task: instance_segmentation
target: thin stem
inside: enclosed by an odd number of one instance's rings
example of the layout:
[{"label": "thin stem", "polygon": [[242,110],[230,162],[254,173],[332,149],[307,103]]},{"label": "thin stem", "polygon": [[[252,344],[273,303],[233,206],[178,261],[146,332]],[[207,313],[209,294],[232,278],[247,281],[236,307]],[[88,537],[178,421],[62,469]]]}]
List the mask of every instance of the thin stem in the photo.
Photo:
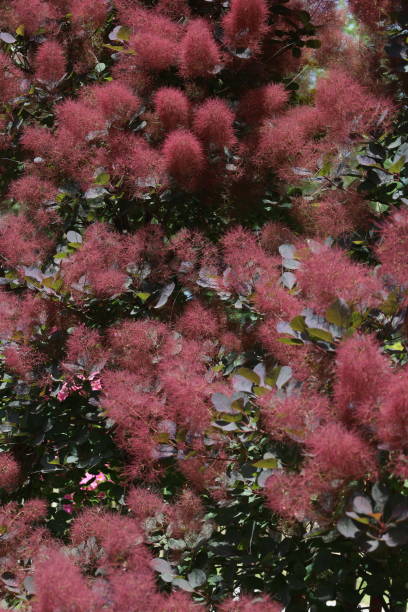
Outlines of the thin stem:
[{"label": "thin stem", "polygon": [[371,596],[370,601],[370,603],[369,612],[382,612],[383,606],[383,600],[382,596],[376,595],[375,596]]}]

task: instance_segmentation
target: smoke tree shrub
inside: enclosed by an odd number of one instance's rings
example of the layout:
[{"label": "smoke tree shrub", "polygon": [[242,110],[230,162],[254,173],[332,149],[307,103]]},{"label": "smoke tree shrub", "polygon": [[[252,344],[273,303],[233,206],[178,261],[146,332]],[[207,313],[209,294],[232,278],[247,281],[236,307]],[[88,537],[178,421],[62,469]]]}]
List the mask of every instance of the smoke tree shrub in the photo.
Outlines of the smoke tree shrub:
[{"label": "smoke tree shrub", "polygon": [[0,428],[0,591],[2,608],[41,612],[115,610],[190,611],[198,610],[321,611],[333,599],[338,610],[354,610],[367,603],[371,611],[405,609],[408,595],[404,575],[408,562],[407,439],[406,214],[407,195],[406,82],[397,75],[404,61],[405,16],[400,3],[352,1],[343,13],[332,0],[235,0],[219,2],[104,0],[6,0],[0,8],[0,150],[2,214],[0,218],[1,291],[0,296],[1,381]]}]

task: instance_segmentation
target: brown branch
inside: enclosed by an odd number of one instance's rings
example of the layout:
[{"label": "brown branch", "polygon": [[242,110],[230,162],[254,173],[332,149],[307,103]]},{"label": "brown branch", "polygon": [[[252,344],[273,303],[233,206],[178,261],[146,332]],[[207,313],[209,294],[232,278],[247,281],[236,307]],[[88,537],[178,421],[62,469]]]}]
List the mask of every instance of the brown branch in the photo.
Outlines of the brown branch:
[{"label": "brown branch", "polygon": [[371,596],[370,601],[370,605],[369,612],[382,612],[383,606],[383,601],[382,596]]}]

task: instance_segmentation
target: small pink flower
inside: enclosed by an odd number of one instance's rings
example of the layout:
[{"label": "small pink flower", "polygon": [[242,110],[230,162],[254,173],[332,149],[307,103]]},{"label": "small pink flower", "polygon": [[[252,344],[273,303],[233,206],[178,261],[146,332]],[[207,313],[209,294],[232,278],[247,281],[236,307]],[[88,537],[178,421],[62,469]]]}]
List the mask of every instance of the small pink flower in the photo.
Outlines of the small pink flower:
[{"label": "small pink flower", "polygon": [[76,375],[76,382],[64,382],[60,390],[57,395],[57,399],[60,401],[64,401],[68,396],[77,391],[79,391],[83,396],[86,393],[83,390],[83,384],[79,381],[84,381],[88,380],[90,382],[92,390],[97,391],[102,390],[101,382],[100,378],[95,378],[101,374],[98,372],[94,372],[87,378],[81,374]]},{"label": "small pink flower", "polygon": [[91,386],[92,390],[97,391],[98,389],[98,391],[102,389],[101,380],[99,379],[95,380],[92,380],[91,382]]},{"label": "small pink flower", "polygon": [[91,483],[87,486],[82,486],[81,489],[84,490],[93,490],[97,488],[100,483],[106,481],[107,479],[105,475],[101,472],[99,474],[95,475],[86,472],[85,477],[80,481],[80,485],[85,485],[89,482]]},{"label": "small pink flower", "polygon": [[102,388],[100,376],[100,372],[96,371],[92,373],[91,373],[89,377],[88,376],[88,381],[90,381],[92,390],[97,391],[101,390]]},{"label": "small pink flower", "polygon": [[[74,503],[71,503],[67,504],[63,504],[62,507],[64,511],[71,514],[73,511],[74,507]],[[71,500],[73,500],[73,494],[65,494],[64,497],[64,499]]]},{"label": "small pink flower", "polygon": [[86,484],[95,477],[94,476],[94,475],[87,472],[86,472],[85,476],[81,479],[80,484]]},{"label": "small pink flower", "polygon": [[57,399],[62,402],[63,401],[69,396],[68,388],[68,384],[66,383],[64,383],[61,389],[58,393],[57,395]]}]

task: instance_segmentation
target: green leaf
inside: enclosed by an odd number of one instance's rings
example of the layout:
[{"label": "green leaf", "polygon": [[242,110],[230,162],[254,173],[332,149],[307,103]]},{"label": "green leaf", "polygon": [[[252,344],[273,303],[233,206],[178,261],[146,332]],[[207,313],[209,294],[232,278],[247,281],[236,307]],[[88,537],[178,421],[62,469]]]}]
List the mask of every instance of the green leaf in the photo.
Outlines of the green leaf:
[{"label": "green leaf", "polygon": [[395,343],[390,345],[386,345],[385,348],[388,350],[399,351],[403,351],[405,347],[403,345],[401,342],[395,342]]},{"label": "green leaf", "polygon": [[217,392],[211,396],[211,400],[213,405],[217,412],[222,413],[229,414],[233,414],[237,411],[231,409],[231,400],[227,395]]},{"label": "green leaf", "polygon": [[318,39],[313,39],[306,41],[306,47],[317,49],[321,47],[321,41]]},{"label": "green leaf", "polygon": [[236,431],[239,429],[235,423],[229,423],[225,425],[222,423],[225,421],[218,420],[220,421],[213,422],[213,427],[217,427],[215,428],[220,429],[223,431],[228,432]]},{"label": "green leaf", "polygon": [[325,159],[322,166],[316,176],[319,177],[324,176],[322,177],[329,176],[332,168],[332,163],[330,159],[329,157],[329,159]]},{"label": "green leaf", "polygon": [[123,46],[117,46],[109,44],[103,44],[103,48],[104,47],[116,52],[120,52],[125,50]]},{"label": "green leaf", "polygon": [[362,524],[368,525],[370,522],[369,518],[365,517],[355,517],[354,520]]},{"label": "green leaf", "polygon": [[178,550],[176,551],[184,550],[186,547],[186,543],[183,539],[179,539],[171,538],[168,541],[169,548],[173,550]]},{"label": "green leaf", "polygon": [[305,10],[299,9],[301,10],[297,10],[296,14],[297,16],[302,22],[305,25],[309,24],[311,19],[310,14]]},{"label": "green leaf", "polygon": [[376,503],[378,507],[380,507],[383,511],[384,506],[387,501],[389,497],[389,492],[385,485],[377,481],[373,486],[371,491],[371,495],[373,499]]},{"label": "green leaf", "polygon": [[77,463],[78,461],[78,456],[74,455],[69,455],[71,456],[67,456],[64,460],[64,464],[70,464]]},{"label": "green leaf", "polygon": [[161,432],[154,435],[154,439],[156,442],[164,444],[169,443],[170,439],[169,433],[167,432]]},{"label": "green leaf", "polygon": [[282,258],[287,259],[293,259],[296,252],[296,248],[293,244],[284,244],[280,245],[278,250]]},{"label": "green leaf", "polygon": [[357,180],[357,177],[349,175],[347,175],[342,177],[343,186],[346,190],[347,189],[351,186],[351,184]]},{"label": "green leaf", "polygon": [[56,292],[60,290],[63,284],[63,280],[60,278],[59,278],[55,280],[51,288]]},{"label": "green leaf", "polygon": [[242,411],[244,407],[243,400],[241,399],[237,399],[231,403],[231,409],[238,412],[242,412]]},{"label": "green leaf", "polygon": [[150,293],[144,292],[140,292],[136,293],[136,296],[144,303],[148,300],[151,295]]},{"label": "green leaf", "polygon": [[110,179],[110,174],[109,174],[106,172],[102,172],[96,177],[95,181],[95,185],[106,185],[109,183]]},{"label": "green leaf", "polygon": [[290,325],[294,331],[305,332],[307,331],[307,327],[305,323],[305,319],[304,317],[299,315],[294,318],[290,321]]},{"label": "green leaf", "polygon": [[358,528],[351,519],[347,517],[343,517],[338,521],[337,526],[338,531],[345,537],[354,539],[360,530]]},{"label": "green leaf", "polygon": [[162,289],[162,290],[158,301],[154,307],[156,309],[162,308],[167,302],[169,298],[173,292],[175,288],[175,284],[176,283],[172,282],[168,284]]},{"label": "green leaf", "polygon": [[184,579],[180,577],[176,577],[178,578],[173,579],[172,583],[183,590],[189,592],[193,592],[194,588],[189,582]]},{"label": "green leaf", "polygon": [[116,38],[116,39],[124,41],[128,41],[130,39],[131,33],[131,29],[126,26],[120,26],[120,28],[115,32]]},{"label": "green leaf", "polygon": [[384,541],[388,547],[393,547],[402,546],[407,544],[408,540],[408,525],[398,525],[400,526],[393,527],[382,537],[382,541]]},{"label": "green leaf", "polygon": [[298,345],[296,346],[302,345],[304,344],[302,340],[301,339],[285,337],[280,337],[282,338],[278,338],[278,341],[285,344],[292,345]]},{"label": "green leaf", "polygon": [[206,576],[205,572],[199,569],[193,569],[188,575],[188,581],[193,588],[195,588],[199,587],[204,584],[206,580]]},{"label": "green leaf", "polygon": [[325,330],[317,328],[308,328],[308,332],[309,334],[312,338],[316,338],[322,340],[326,342],[333,343],[334,339],[331,333]]},{"label": "green leaf", "polygon": [[353,499],[352,506],[352,510],[357,513],[361,514],[365,514],[370,515],[373,511],[370,499],[364,495],[356,495]]},{"label": "green leaf", "polygon": [[54,277],[47,277],[42,280],[42,285],[43,285],[48,288],[53,288],[53,285],[55,281]]},{"label": "green leaf", "polygon": [[16,40],[13,35],[7,32],[0,32],[0,39],[8,44],[12,44],[16,42]]},{"label": "green leaf", "polygon": [[257,468],[274,469],[278,468],[278,459],[275,457],[271,457],[273,458],[263,459],[258,461],[253,464],[252,465]]},{"label": "green leaf", "polygon": [[36,594],[36,590],[34,578],[33,576],[26,576],[26,577],[23,582],[24,587],[28,595],[34,595]]},{"label": "green leaf", "polygon": [[328,309],[325,316],[326,320],[340,328],[349,326],[351,321],[350,317],[351,313],[348,304],[342,299],[337,299]]},{"label": "green leaf", "polygon": [[256,384],[259,385],[260,381],[260,379],[258,375],[253,371],[248,368],[240,367],[236,372],[236,374],[244,377]]},{"label": "green leaf", "polygon": [[174,577],[174,571],[172,567],[169,562],[164,559],[160,558],[156,558],[152,560],[150,564],[153,569],[161,574],[166,574],[170,576]]},{"label": "green leaf", "polygon": [[227,422],[231,423],[238,422],[242,419],[242,414],[234,415],[228,413],[224,413],[220,412],[217,416],[218,419]]},{"label": "green leaf", "polygon": [[402,142],[401,139],[400,135],[397,139],[390,144],[388,146],[389,149],[394,149],[400,146]]},{"label": "green leaf", "polygon": [[370,208],[376,213],[380,214],[388,210],[389,206],[380,202],[376,202],[373,201],[369,202],[369,204]]},{"label": "green leaf", "polygon": [[405,165],[406,161],[404,156],[401,156],[388,167],[388,171],[391,173],[395,174],[399,174],[401,172]]},{"label": "green leaf", "polygon": [[253,387],[253,391],[257,397],[262,396],[270,392],[269,391],[267,388],[259,386],[255,386]]},{"label": "green leaf", "polygon": [[292,375],[292,368],[288,366],[282,366],[280,369],[279,374],[276,381],[276,385],[278,389],[280,389],[291,379]]},{"label": "green leaf", "polygon": [[80,233],[75,231],[70,230],[70,231],[67,232],[67,239],[69,243],[81,244],[82,242],[82,237]]}]

